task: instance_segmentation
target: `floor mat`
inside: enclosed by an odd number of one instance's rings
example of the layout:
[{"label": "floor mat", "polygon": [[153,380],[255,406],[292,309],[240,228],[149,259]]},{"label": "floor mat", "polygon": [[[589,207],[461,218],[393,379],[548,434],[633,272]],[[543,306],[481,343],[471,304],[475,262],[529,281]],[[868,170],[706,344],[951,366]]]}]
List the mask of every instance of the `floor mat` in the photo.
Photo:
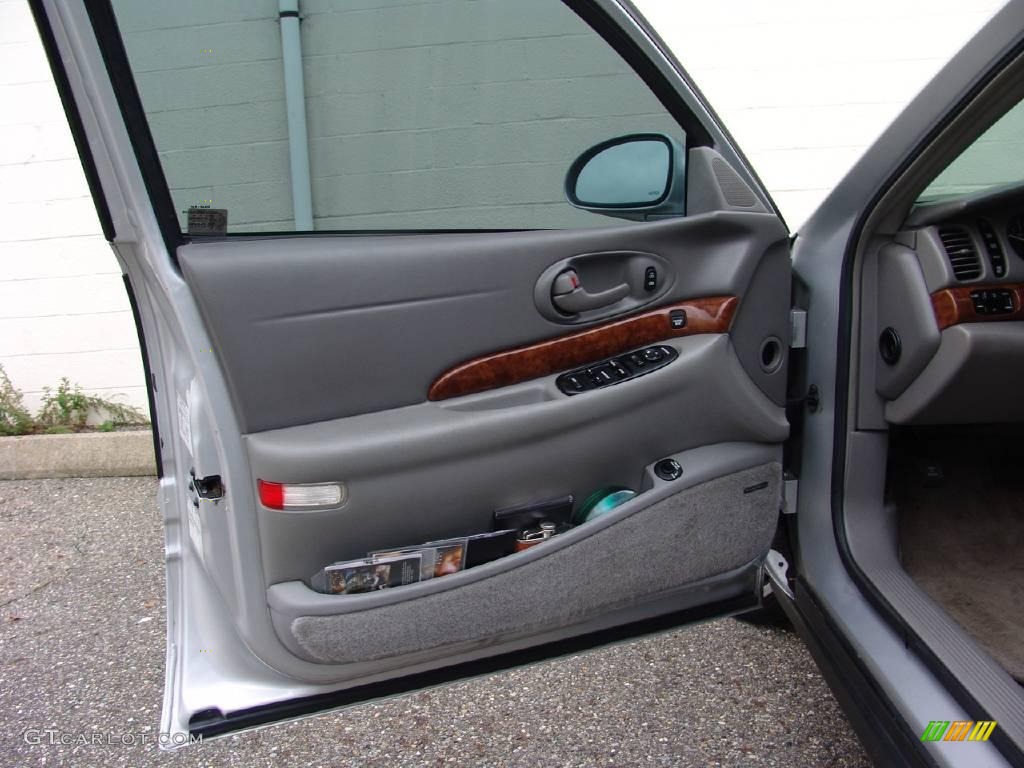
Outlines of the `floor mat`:
[{"label": "floor mat", "polygon": [[[890,500],[897,505],[901,554],[905,569],[930,596],[942,605],[953,618],[1015,678],[1024,682],[1024,462],[1018,442],[990,435],[959,435],[894,442],[890,474]],[[936,478],[936,468],[941,468],[941,478]]]}]

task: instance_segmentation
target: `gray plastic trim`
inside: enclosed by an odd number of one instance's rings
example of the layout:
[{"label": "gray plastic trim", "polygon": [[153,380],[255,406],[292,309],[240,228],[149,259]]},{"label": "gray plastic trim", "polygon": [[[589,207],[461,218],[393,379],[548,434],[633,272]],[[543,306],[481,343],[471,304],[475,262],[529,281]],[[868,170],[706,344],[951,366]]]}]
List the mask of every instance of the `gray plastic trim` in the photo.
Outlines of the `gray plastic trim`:
[{"label": "gray plastic trim", "polygon": [[[785,402],[791,330],[790,320],[792,275],[790,265],[790,251],[788,242],[782,241],[770,248],[758,266],[741,303],[732,327],[731,334],[738,358],[752,381],[777,405],[784,406]],[[761,352],[765,342],[772,339],[780,343],[780,353],[775,365],[766,368],[763,364]]]},{"label": "gray plastic trim", "polygon": [[[899,396],[924,369],[939,348],[940,336],[930,298],[916,254],[911,250],[895,243],[882,247],[878,255],[878,305],[874,333],[866,329],[875,342],[874,347],[877,392],[883,397],[892,400]],[[894,366],[882,360],[878,348],[878,339],[882,331],[890,327],[895,329],[901,341],[902,356]]]},{"label": "gray plastic trim", "polygon": [[924,370],[897,399],[886,404],[885,415],[888,421],[895,424],[947,424],[1013,422],[1024,420],[1024,399],[1020,396],[1024,385],[1024,323],[1020,322],[962,324],[948,328],[942,332],[938,351]]},{"label": "gray plastic trim", "polygon": [[687,174],[687,209],[689,216],[714,211],[739,211],[766,212],[767,208],[735,170],[717,151],[709,147],[694,147],[689,151]]}]

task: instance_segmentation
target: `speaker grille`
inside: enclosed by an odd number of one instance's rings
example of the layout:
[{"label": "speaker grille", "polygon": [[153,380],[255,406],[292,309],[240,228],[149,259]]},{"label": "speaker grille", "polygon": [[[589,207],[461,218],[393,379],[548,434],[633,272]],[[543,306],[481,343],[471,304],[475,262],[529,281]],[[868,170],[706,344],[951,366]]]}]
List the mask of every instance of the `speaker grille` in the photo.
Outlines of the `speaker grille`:
[{"label": "speaker grille", "polygon": [[757,201],[752,191],[727,163],[716,157],[711,163],[713,172],[725,199],[728,204],[735,207],[754,207]]}]

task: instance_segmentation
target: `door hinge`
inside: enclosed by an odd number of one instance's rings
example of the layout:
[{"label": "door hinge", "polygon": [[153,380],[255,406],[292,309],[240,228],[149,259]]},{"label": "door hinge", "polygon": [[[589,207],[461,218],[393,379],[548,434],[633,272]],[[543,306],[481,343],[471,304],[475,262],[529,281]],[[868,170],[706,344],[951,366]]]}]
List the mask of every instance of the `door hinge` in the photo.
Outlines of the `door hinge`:
[{"label": "door hinge", "polygon": [[801,349],[806,347],[807,310],[792,308],[790,314],[790,347],[796,349]]}]

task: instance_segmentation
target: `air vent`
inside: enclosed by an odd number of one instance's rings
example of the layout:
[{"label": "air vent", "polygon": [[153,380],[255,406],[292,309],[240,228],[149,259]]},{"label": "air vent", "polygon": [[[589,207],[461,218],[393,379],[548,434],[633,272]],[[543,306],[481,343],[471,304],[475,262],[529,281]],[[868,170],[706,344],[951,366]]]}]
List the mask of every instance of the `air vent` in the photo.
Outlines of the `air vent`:
[{"label": "air vent", "polygon": [[945,249],[954,275],[960,281],[972,280],[980,277],[982,270],[980,259],[969,234],[966,230],[958,227],[944,227],[939,229],[939,237]]}]

